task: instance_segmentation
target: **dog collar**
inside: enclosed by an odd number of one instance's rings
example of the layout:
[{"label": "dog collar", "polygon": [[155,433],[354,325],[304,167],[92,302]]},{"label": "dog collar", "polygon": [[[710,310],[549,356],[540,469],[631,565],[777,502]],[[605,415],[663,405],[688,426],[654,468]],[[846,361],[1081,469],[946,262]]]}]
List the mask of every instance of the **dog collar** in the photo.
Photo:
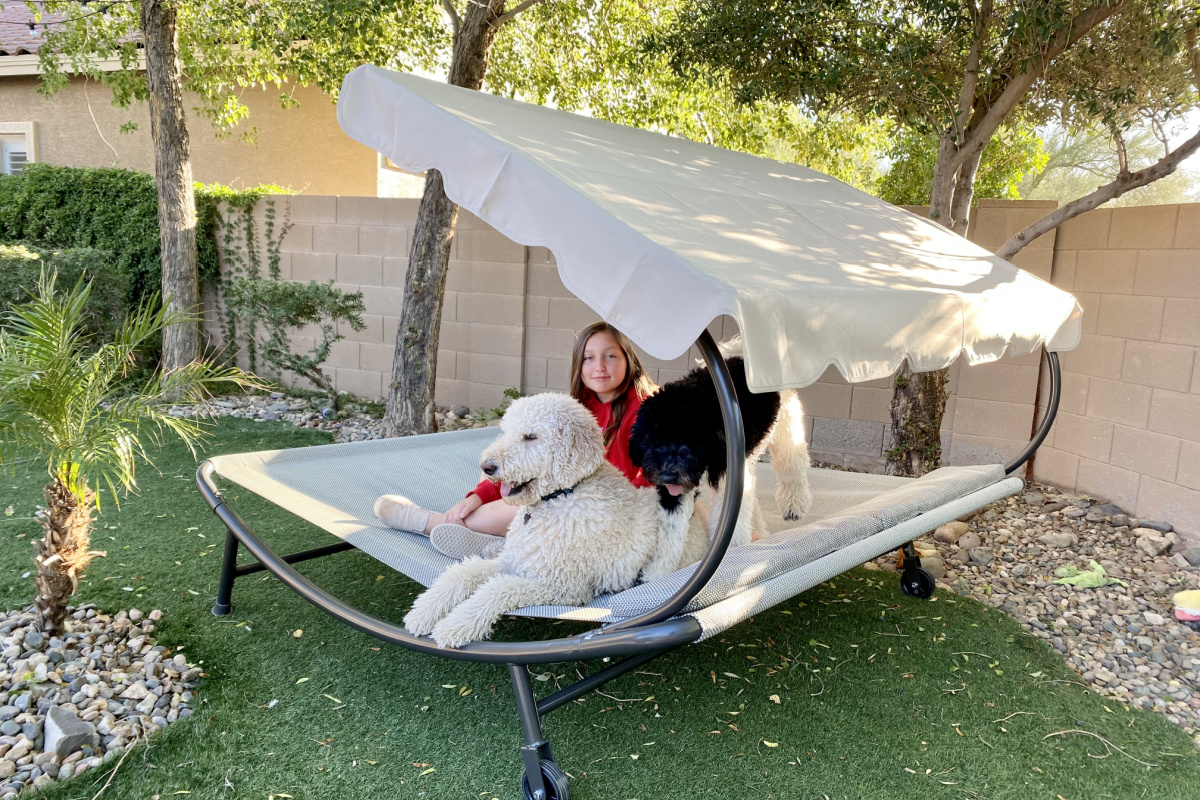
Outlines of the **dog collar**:
[{"label": "dog collar", "polygon": [[540,502],[545,502],[557,498],[557,497],[570,495],[578,485],[578,483],[571,487],[557,490],[549,494],[540,497]]},{"label": "dog collar", "polygon": [[[579,481],[574,485],[564,489],[560,489],[540,497],[538,501],[545,502],[560,497],[570,495],[579,484]],[[531,513],[527,511],[523,520],[523,524],[527,524],[531,518]]]}]

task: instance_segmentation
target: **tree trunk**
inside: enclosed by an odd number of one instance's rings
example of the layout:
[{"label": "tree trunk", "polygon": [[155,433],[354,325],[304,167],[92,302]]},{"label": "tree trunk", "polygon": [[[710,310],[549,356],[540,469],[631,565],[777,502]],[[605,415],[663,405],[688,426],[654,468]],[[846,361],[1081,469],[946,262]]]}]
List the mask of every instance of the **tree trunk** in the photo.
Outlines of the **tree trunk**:
[{"label": "tree trunk", "polygon": [[954,161],[958,149],[955,143],[953,131],[945,131],[940,139],[938,154],[933,175],[929,211],[929,218],[948,228],[952,227],[952,209],[957,171]]},{"label": "tree trunk", "polygon": [[956,176],[954,193],[951,207],[952,231],[966,238],[968,229],[976,177],[982,155],[982,151],[966,158],[960,167]]},{"label": "tree trunk", "polygon": [[[385,436],[410,435],[436,431],[434,412],[434,395],[438,342],[447,269],[458,209],[444,194],[442,175],[436,170],[429,170],[414,229],[397,336],[392,377],[388,392],[385,425]],[[449,79],[452,85],[477,90],[482,86],[490,50],[506,0],[479,0],[469,4],[460,21],[457,17]]]},{"label": "tree trunk", "polygon": [[[140,0],[141,25],[146,57],[151,133],[154,146],[159,223],[160,227],[163,300],[171,311],[196,313],[200,302],[197,259],[196,213],[178,46],[175,6],[160,0]],[[163,333],[163,369],[169,370],[181,367],[197,359],[201,353],[199,321],[169,326]]]},{"label": "tree trunk", "polygon": [[[940,466],[941,452],[940,426],[946,403],[947,369],[924,373],[912,373],[906,360],[894,377],[889,445],[884,454],[887,474],[916,477]],[[957,168],[953,166],[958,149],[954,141],[954,131],[947,131],[941,138],[930,200],[930,219],[965,236],[970,204],[979,157],[969,158]],[[962,209],[964,197],[967,213]]]},{"label": "tree trunk", "polygon": [[894,378],[894,389],[891,407],[892,429],[892,446],[886,453],[888,474],[910,477],[917,477],[940,466],[941,452],[940,426],[947,399],[946,388],[948,369],[913,374],[906,360]]},{"label": "tree trunk", "polygon": [[[1082,10],[1047,40],[1038,57],[1027,61],[1022,71],[1004,78],[990,97],[976,98],[979,41],[986,33],[992,4],[986,3],[975,18],[976,42],[969,56],[958,106],[959,122],[966,130],[949,127],[941,137],[932,183],[929,218],[965,237],[967,232],[974,181],[983,149],[1041,76],[1056,59],[1096,27],[1131,4],[1131,0],[1108,0]],[[889,474],[920,475],[940,462],[940,425],[945,406],[948,370],[913,375],[905,363],[897,375],[892,404],[891,445],[885,453]]]},{"label": "tree trunk", "polygon": [[431,169],[427,172],[425,186],[414,230],[394,356],[392,380],[389,388],[385,420],[385,435],[390,437],[432,432],[436,430],[433,399],[435,381],[437,349],[447,269],[458,207],[446,197],[440,172]]},{"label": "tree trunk", "polygon": [[35,543],[36,585],[35,603],[38,623],[44,632],[51,634],[58,632],[65,616],[68,601],[78,587],[78,574],[90,560],[89,551],[94,495],[89,489],[84,489],[85,498],[82,503],[59,478],[44,490],[46,506],[40,521],[45,532],[43,538]]}]

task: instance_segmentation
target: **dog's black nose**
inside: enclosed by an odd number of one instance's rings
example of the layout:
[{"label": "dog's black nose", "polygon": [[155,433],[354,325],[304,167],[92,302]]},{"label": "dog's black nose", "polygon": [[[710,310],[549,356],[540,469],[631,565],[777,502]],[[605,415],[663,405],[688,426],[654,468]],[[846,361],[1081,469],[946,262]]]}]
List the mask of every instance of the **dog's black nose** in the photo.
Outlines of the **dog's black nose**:
[{"label": "dog's black nose", "polygon": [[498,469],[498,465],[489,459],[481,464],[481,468],[484,473],[489,476],[494,476]]},{"label": "dog's black nose", "polygon": [[674,471],[665,471],[659,473],[657,477],[659,482],[662,484],[681,484],[682,481],[678,473]]}]

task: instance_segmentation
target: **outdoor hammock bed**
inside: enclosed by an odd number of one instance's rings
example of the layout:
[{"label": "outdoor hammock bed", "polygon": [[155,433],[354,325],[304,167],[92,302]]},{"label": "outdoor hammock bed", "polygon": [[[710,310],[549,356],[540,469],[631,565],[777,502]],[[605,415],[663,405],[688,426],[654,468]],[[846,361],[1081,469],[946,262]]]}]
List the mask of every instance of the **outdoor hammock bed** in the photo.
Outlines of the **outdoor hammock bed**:
[{"label": "outdoor hammock bed", "polygon": [[[339,121],[348,134],[411,172],[438,169],[448,197],[517,243],[550,249],[566,288],[656,358],[675,359],[697,343],[721,399],[729,464],[745,462],[741,417],[730,378],[707,327],[721,314],[732,315],[742,331],[748,383],[756,391],[806,387],[832,365],[851,383],[887,377],[906,359],[915,371],[939,369],[959,358],[977,364],[1046,349],[1049,381],[1047,409],[1029,445],[1007,465],[946,467],[916,479],[812,469],[813,509],[800,523],[783,521],[772,503],[773,472],[760,464],[759,490],[771,536],[727,552],[742,492],[742,470],[729,469],[719,533],[700,563],[580,607],[540,606],[513,610],[513,614],[596,623],[586,634],[529,642],[478,642],[453,651],[346,604],[292,568],[298,562],[357,548],[427,587],[449,564],[422,536],[386,529],[371,514],[377,495],[400,492],[429,508],[448,508],[477,479],[479,454],[497,432],[490,429],[215,457],[197,470],[199,490],[228,530],[214,615],[229,614],[235,578],[266,570],[321,610],[383,641],[444,658],[507,664],[523,734],[524,797],[566,799],[570,791],[542,732],[541,716],[670,650],[708,638],[831,577],[899,547],[906,553],[902,584],[907,593],[927,597],[934,587],[911,546],[915,537],[1022,489],[1016,473],[1046,436],[1057,409],[1060,383],[1058,353],[1079,343],[1081,311],[1074,298],[928,221],[811,170],[365,66],[347,75],[338,104]],[[281,557],[257,536],[217,489],[216,477],[238,484],[331,533],[337,543]],[[527,665],[593,659],[612,662],[541,700],[533,694]],[[257,560],[237,565],[241,546]]]}]

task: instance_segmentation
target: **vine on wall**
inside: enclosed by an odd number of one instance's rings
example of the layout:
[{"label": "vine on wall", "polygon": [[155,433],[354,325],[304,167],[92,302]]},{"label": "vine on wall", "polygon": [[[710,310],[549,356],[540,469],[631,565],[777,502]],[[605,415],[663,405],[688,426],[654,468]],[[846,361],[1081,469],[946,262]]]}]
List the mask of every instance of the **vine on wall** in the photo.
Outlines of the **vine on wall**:
[{"label": "vine on wall", "polygon": [[[259,362],[277,378],[286,370],[306,379],[329,396],[335,412],[339,404],[334,380],[322,367],[334,343],[343,339],[339,324],[363,331],[363,293],[345,293],[332,287],[334,281],[301,283],[283,279],[280,267],[282,241],[291,228],[290,205],[285,198],[282,214],[277,209],[279,187],[258,187],[249,191],[233,192],[223,199],[220,223],[221,253],[221,273],[217,285],[225,304],[222,330],[225,341],[245,348],[251,372],[259,370]],[[294,351],[293,333],[310,324],[321,330],[308,352]],[[263,220],[261,237],[255,213],[259,203],[263,202]],[[264,277],[263,252],[266,256]]]}]

